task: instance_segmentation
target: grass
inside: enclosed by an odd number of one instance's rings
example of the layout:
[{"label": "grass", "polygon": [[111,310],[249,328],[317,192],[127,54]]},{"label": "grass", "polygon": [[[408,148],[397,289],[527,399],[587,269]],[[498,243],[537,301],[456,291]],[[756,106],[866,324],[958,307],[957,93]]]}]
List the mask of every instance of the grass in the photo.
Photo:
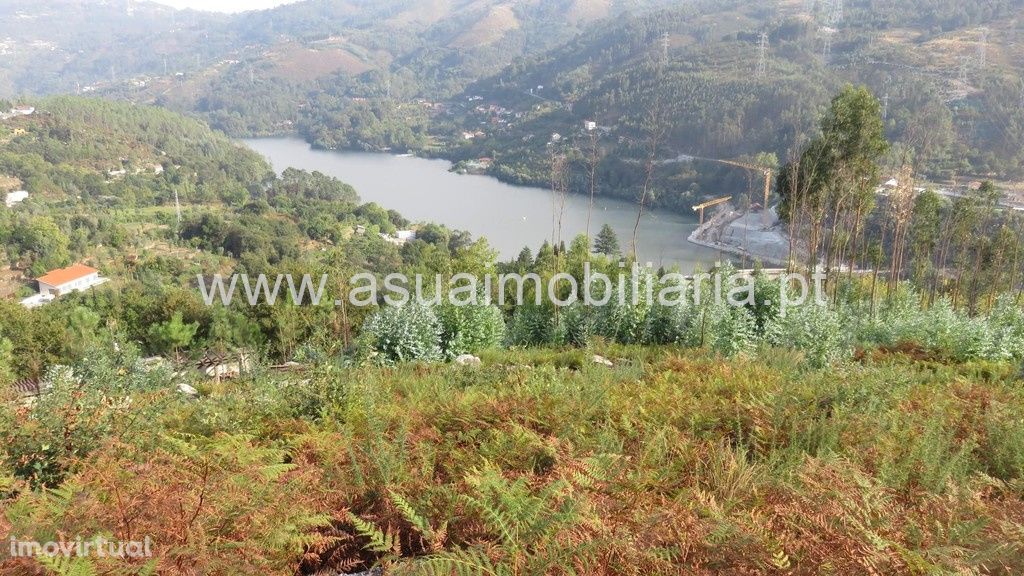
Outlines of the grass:
[{"label": "grass", "polygon": [[[66,485],[75,487],[77,509],[55,513],[36,504],[40,492],[25,490],[11,500],[35,531],[75,529],[118,534],[129,517],[153,535],[160,568],[168,573],[314,573],[324,569],[359,571],[377,564],[396,574],[947,574],[1014,574],[1024,570],[1024,396],[1017,366],[986,363],[948,364],[891,351],[824,372],[812,369],[795,352],[767,351],[754,357],[725,360],[700,351],[605,345],[596,351],[616,363],[612,368],[592,363],[589,352],[550,350],[510,351],[484,356],[483,366],[323,367],[293,378],[263,376],[206,389],[198,401],[178,402],[154,423],[157,436],[178,439],[153,451],[113,442],[79,461]],[[178,478],[169,489],[157,479]]]}]

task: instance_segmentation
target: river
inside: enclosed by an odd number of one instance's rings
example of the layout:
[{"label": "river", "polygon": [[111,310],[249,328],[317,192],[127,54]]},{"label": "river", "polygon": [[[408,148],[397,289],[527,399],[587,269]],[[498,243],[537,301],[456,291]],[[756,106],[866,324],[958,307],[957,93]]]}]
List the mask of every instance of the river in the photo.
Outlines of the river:
[{"label": "river", "polygon": [[[374,202],[386,208],[394,209],[413,222],[435,222],[485,238],[506,259],[514,258],[527,245],[535,252],[552,234],[552,193],[546,189],[508,185],[488,176],[460,175],[449,171],[449,161],[387,154],[316,150],[299,138],[261,138],[243,140],[244,144],[264,156],[278,172],[290,167],[327,174],[353,185],[363,202]],[[650,262],[656,267],[677,265],[687,273],[699,265],[707,268],[723,257],[718,251],[689,243],[686,239],[697,226],[697,221],[671,212],[652,210],[643,217],[638,235],[638,254],[642,262]],[[637,213],[636,205],[621,200],[597,197],[595,201],[591,229],[592,236],[607,222],[617,232],[622,250],[628,250]],[[563,214],[562,235],[567,245],[574,236],[585,231],[589,198],[583,195],[567,195]]]}]

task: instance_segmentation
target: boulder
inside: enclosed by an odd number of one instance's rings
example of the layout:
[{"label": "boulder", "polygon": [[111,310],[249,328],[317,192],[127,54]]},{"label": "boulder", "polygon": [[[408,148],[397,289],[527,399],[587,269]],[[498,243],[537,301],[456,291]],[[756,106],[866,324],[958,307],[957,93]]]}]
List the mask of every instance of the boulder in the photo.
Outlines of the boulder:
[{"label": "boulder", "polygon": [[598,355],[594,355],[591,361],[595,364],[602,365],[608,367],[614,367],[614,363],[606,358],[602,356]]},{"label": "boulder", "polygon": [[189,396],[198,396],[199,392],[193,387],[187,384],[183,383],[179,383],[177,387],[179,392]]}]

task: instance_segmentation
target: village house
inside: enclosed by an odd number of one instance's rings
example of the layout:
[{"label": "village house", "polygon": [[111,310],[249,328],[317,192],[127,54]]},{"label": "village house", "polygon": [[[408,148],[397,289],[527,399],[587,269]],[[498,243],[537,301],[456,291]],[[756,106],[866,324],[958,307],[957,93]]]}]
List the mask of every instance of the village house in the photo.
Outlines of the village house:
[{"label": "village house", "polygon": [[101,277],[98,270],[81,264],[76,264],[68,267],[54,270],[37,279],[39,293],[21,301],[22,305],[28,308],[33,308],[50,302],[64,294],[77,291],[85,291],[108,281],[108,279]]}]

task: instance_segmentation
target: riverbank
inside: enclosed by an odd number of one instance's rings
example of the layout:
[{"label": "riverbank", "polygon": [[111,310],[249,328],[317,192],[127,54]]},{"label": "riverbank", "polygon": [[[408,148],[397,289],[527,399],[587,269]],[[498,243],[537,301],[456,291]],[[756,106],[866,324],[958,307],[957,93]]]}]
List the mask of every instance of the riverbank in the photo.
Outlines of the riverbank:
[{"label": "riverbank", "polygon": [[694,230],[687,239],[691,243],[766,264],[786,266],[789,260],[789,239],[775,210],[770,208],[767,222],[761,211],[740,211],[730,206],[717,213],[703,225]]},{"label": "riverbank", "polygon": [[[267,158],[278,172],[290,167],[320,172],[337,178],[353,186],[364,202],[374,202],[386,208],[393,208],[413,222],[435,222],[485,238],[503,259],[514,259],[525,246],[534,252],[545,242],[551,242],[555,208],[561,223],[561,239],[568,244],[575,236],[586,232],[588,224],[592,235],[606,223],[623,239],[631,237],[637,214],[636,203],[607,197],[596,197],[591,215],[588,196],[570,193],[558,206],[553,206],[551,190],[545,188],[512,186],[490,176],[462,175],[451,172],[452,165],[448,161],[388,154],[333,151],[312,148],[305,141],[295,138],[268,138],[242,141],[249,147]],[[639,255],[643,261],[668,268],[676,266],[684,272],[710,267],[720,259],[720,252],[684,241],[698,224],[692,214],[686,216],[665,210],[645,210],[638,237]]]}]

